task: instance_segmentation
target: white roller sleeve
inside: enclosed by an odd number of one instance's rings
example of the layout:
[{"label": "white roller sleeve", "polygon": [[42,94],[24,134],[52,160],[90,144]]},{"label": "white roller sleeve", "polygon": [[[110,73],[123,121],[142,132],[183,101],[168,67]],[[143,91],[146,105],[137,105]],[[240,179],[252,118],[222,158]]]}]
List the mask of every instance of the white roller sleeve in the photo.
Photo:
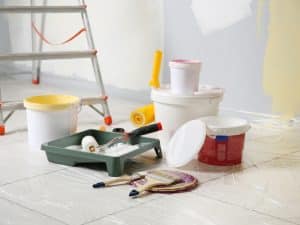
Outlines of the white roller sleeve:
[{"label": "white roller sleeve", "polygon": [[86,136],[82,139],[81,143],[83,152],[84,151],[89,152],[95,152],[97,147],[99,146],[99,145],[96,140],[93,136]]}]

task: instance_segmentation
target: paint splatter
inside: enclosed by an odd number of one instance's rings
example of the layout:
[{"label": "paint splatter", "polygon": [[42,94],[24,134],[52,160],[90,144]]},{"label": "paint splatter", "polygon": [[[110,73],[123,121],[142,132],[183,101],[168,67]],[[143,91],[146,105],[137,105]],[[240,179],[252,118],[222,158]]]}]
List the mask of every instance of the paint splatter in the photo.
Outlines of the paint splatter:
[{"label": "paint splatter", "polygon": [[263,28],[262,24],[263,12],[264,7],[266,3],[266,0],[258,0],[257,3],[257,32],[260,36],[261,35]]},{"label": "paint splatter", "polygon": [[[267,94],[272,96],[273,104],[273,111],[277,113],[281,113],[285,118],[290,119],[300,114],[300,35],[300,15],[299,11],[300,7],[300,0],[270,0],[269,2],[270,20],[268,30],[269,34],[265,55],[263,85]],[[261,7],[264,4],[260,4]]]},{"label": "paint splatter", "polygon": [[248,16],[250,16],[252,12],[250,7],[252,0],[208,0],[210,1],[204,0],[193,0],[191,6],[194,15],[201,30],[203,34],[209,34],[216,31],[224,29],[234,24]]}]

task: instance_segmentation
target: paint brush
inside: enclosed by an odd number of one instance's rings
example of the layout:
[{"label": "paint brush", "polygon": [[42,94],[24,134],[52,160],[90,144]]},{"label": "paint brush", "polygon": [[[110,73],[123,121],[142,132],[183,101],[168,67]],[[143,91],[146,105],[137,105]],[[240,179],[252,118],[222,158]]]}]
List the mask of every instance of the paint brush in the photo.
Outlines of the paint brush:
[{"label": "paint brush", "polygon": [[148,172],[145,177],[146,178],[146,182],[142,185],[132,190],[129,194],[130,197],[137,197],[142,195],[145,191],[149,191],[153,188],[159,186],[165,186],[173,184],[181,181],[181,177],[178,175],[174,173],[169,173],[168,171],[164,170],[157,170],[153,171]]},{"label": "paint brush", "polygon": [[120,136],[118,136],[112,139],[106,143],[102,145],[99,145],[96,139],[92,136],[87,136],[83,137],[81,141],[81,145],[83,150],[89,152],[99,152],[104,151],[109,148],[118,143],[126,142],[130,140],[132,138],[147,134],[161,130],[162,130],[162,126],[161,123],[157,123],[142,127],[141,127],[132,131],[128,133],[124,132],[120,133]]},{"label": "paint brush", "polygon": [[106,181],[97,183],[93,185],[93,188],[99,188],[115,186],[119,185],[128,184],[137,180],[142,179],[146,176],[145,175],[137,173],[137,174],[131,176],[127,175],[122,176],[118,178],[113,179]]},{"label": "paint brush", "polygon": [[103,151],[108,148],[118,143],[122,142],[126,142],[132,138],[147,134],[162,130],[162,125],[159,121],[159,123],[157,123],[146,126],[141,127],[134,130],[128,133],[125,132],[123,133],[119,136],[115,138],[114,138],[105,144],[97,146],[97,148],[99,151]]}]

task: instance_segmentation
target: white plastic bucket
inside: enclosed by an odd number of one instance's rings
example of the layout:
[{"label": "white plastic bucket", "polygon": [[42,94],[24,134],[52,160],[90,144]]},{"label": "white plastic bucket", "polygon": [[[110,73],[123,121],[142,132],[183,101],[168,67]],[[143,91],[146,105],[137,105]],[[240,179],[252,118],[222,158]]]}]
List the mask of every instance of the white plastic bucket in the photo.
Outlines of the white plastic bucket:
[{"label": "white plastic bucket", "polygon": [[163,139],[168,140],[180,126],[186,122],[200,117],[207,116],[214,116],[218,114],[219,108],[219,104],[223,98],[224,90],[220,88],[209,86],[200,86],[198,91],[189,96],[181,96],[172,94],[169,88],[153,89],[151,95],[151,99],[153,100],[155,109],[155,120],[163,123],[164,130],[163,135]]},{"label": "white plastic bucket", "polygon": [[197,60],[173,60],[169,63],[170,69],[170,85],[172,93],[180,95],[192,95],[193,93],[198,91],[199,85],[199,81],[201,66],[201,62]]},{"label": "white plastic bucket", "polygon": [[45,143],[52,140],[69,135],[75,132],[77,128],[77,120],[78,112],[80,104],[80,99],[74,96],[62,95],[45,95],[41,96],[35,96],[24,99],[24,105],[26,109],[27,120],[28,130],[28,141],[31,149],[40,149],[41,144]]}]

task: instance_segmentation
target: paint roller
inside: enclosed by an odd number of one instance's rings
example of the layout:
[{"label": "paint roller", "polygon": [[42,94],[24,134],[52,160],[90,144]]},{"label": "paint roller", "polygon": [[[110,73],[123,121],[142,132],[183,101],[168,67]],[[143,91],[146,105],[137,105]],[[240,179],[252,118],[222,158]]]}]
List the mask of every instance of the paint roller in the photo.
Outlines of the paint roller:
[{"label": "paint roller", "polygon": [[[139,127],[151,123],[155,120],[154,109],[154,104],[150,104],[136,109],[131,113],[130,118],[131,122],[136,126]],[[160,88],[159,74],[160,74],[161,65],[163,53],[159,50],[157,50],[154,54],[153,66],[152,73],[152,77],[149,83],[150,87],[155,88]]]},{"label": "paint roller", "polygon": [[161,122],[149,125],[138,128],[130,132],[124,132],[120,133],[120,135],[113,138],[104,144],[100,145],[98,143],[94,137],[92,136],[86,136],[82,138],[81,143],[82,149],[83,151],[95,153],[96,152],[104,151],[114,145],[120,143],[124,143],[142,135],[143,135],[159,131],[163,129]]},{"label": "paint roller", "polygon": [[86,152],[96,152],[96,150],[99,145],[95,138],[92,136],[85,136],[82,140],[81,142],[82,150]]},{"label": "paint roller", "polygon": [[152,72],[152,77],[149,83],[150,87],[155,88],[160,88],[160,84],[159,77],[161,67],[162,57],[163,54],[162,51],[158,50],[154,53],[153,67]]}]

